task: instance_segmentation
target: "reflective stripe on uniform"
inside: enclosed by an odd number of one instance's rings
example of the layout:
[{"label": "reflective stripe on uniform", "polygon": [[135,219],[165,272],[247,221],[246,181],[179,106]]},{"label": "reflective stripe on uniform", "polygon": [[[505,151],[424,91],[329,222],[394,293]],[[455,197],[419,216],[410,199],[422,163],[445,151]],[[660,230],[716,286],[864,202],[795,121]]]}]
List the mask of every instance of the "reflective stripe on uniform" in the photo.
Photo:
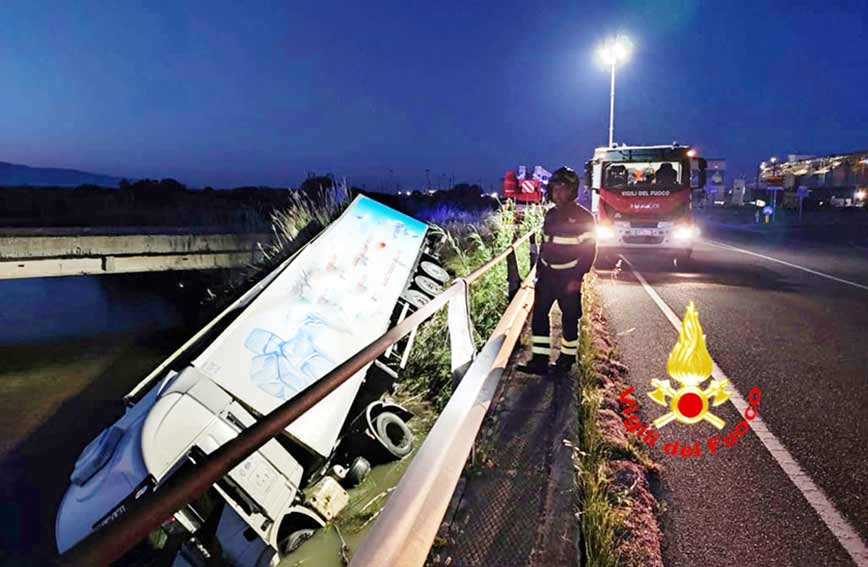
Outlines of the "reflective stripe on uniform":
[{"label": "reflective stripe on uniform", "polygon": [[579,261],[580,260],[576,259],[570,262],[562,263],[548,263],[545,259],[541,259],[542,263],[547,267],[549,267],[555,270],[564,270],[572,268],[577,266]]},{"label": "reflective stripe on uniform", "polygon": [[576,355],[577,353],[577,347],[569,347],[562,344],[560,349],[560,353],[562,354],[571,355]]},{"label": "reflective stripe on uniform", "polygon": [[537,346],[533,346],[531,350],[532,354],[543,354],[547,355],[551,353],[551,349],[548,347]]},{"label": "reflective stripe on uniform", "polygon": [[549,243],[560,245],[578,245],[587,240],[593,238],[594,234],[593,232],[586,232],[574,237],[543,234],[543,241]]},{"label": "reflective stripe on uniform", "polygon": [[541,335],[532,335],[532,342],[535,344],[549,344],[550,342],[550,338],[549,336]]},{"label": "reflective stripe on uniform", "polygon": [[568,347],[572,347],[574,348],[578,346],[578,338],[576,339],[571,341],[564,339],[561,340],[561,346]]}]

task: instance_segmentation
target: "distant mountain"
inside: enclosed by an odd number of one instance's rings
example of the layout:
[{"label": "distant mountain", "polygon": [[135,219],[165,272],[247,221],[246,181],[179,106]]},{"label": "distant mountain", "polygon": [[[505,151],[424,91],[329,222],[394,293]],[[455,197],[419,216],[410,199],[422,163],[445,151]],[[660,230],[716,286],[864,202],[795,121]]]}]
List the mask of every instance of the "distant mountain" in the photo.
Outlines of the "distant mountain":
[{"label": "distant mountain", "polygon": [[19,186],[23,185],[38,186],[77,186],[85,184],[92,184],[107,187],[117,187],[121,178],[70,169],[31,167],[23,165],[0,162],[0,186]]}]

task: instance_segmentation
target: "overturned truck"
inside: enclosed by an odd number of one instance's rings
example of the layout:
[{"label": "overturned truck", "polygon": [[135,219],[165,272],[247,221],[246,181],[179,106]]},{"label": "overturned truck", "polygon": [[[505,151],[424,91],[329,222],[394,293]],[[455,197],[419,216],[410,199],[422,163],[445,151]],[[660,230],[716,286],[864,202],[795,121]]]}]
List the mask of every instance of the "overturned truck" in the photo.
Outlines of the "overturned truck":
[{"label": "overturned truck", "polygon": [[[432,238],[427,225],[361,195],[323,232],[260,281],[125,397],[126,414],[95,438],[78,457],[55,522],[58,550],[65,551],[93,531],[123,515],[130,501],[156,490],[181,467],[190,466],[328,373],[436,294],[449,277],[432,254]],[[404,341],[352,377],[225,476],[206,495],[175,514],[163,527],[175,565],[201,565],[217,554],[236,565],[266,566],[277,562],[338,513],[348,497],[343,487],[360,482],[372,464],[407,456],[413,449],[413,436],[406,424],[412,413],[386,399],[411,345]]]}]

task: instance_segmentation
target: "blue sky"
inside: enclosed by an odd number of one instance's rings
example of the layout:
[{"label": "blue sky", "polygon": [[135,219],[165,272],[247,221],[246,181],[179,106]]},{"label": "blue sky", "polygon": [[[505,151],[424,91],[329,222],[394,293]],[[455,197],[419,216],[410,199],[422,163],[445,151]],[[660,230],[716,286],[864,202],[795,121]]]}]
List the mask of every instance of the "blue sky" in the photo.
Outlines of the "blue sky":
[{"label": "blue sky", "polygon": [[520,163],[580,167],[596,146],[606,143],[608,122],[608,73],[594,58],[594,49],[608,34],[626,33],[637,43],[634,57],[618,73],[615,140],[637,144],[678,142],[695,144],[706,156],[728,158],[731,172],[751,173],[757,161],[785,153],[826,153],[868,148],[868,19],[864,2],[623,1],[619,2],[214,2],[6,2],[0,16],[0,77],[0,161],[72,168],[129,177],[174,177],[191,185],[296,184],[310,171],[347,175],[353,183],[375,189],[390,182],[408,188],[425,182],[427,168],[435,184],[448,177],[494,185],[503,171]]}]

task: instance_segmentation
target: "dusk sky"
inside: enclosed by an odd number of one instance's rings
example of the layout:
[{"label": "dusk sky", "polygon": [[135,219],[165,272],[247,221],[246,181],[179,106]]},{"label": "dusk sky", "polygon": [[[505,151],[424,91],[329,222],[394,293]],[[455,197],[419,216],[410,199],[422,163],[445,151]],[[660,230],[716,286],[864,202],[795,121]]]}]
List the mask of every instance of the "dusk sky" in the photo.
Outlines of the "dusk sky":
[{"label": "dusk sky", "polygon": [[406,189],[424,184],[427,167],[434,185],[454,173],[456,180],[497,184],[504,171],[521,163],[580,168],[595,147],[607,141],[609,75],[595,57],[595,48],[606,36],[620,32],[629,35],[636,45],[632,59],[618,71],[615,140],[638,144],[680,142],[696,145],[704,156],[727,158],[731,174],[754,174],[756,161],[795,152],[817,154],[868,148],[868,13],[865,1],[697,2],[671,0],[604,2],[214,2],[36,2],[27,0],[3,3],[0,42],[0,161],[77,169],[128,177],[173,177],[192,186],[297,185],[308,171],[349,176],[351,183],[377,190],[391,178]]}]

